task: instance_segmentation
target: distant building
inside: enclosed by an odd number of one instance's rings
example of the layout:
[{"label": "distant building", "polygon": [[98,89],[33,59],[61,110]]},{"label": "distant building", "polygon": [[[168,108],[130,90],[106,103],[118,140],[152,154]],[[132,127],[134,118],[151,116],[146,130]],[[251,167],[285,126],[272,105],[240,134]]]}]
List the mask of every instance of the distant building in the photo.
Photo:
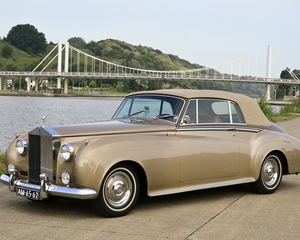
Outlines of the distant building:
[{"label": "distant building", "polygon": [[6,80],[6,86],[8,87],[12,87],[14,81],[15,81],[19,78],[15,77],[11,76],[13,77],[7,77]]}]

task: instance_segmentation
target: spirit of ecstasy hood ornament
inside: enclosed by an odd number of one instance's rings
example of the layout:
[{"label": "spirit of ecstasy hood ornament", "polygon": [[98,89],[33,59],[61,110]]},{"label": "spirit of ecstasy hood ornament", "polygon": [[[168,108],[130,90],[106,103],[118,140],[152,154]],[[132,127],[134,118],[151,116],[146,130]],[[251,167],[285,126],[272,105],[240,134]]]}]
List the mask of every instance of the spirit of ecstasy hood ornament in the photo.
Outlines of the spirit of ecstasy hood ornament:
[{"label": "spirit of ecstasy hood ornament", "polygon": [[46,116],[44,116],[40,119],[43,120],[43,125],[42,123],[41,127],[44,127],[45,119],[46,121]]}]

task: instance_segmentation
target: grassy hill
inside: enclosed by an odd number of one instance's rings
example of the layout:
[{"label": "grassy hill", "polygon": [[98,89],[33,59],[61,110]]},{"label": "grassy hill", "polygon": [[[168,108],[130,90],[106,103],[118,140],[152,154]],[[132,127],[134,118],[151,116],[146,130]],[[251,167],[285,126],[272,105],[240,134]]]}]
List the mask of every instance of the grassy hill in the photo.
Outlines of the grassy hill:
[{"label": "grassy hill", "polygon": [[201,66],[197,64],[192,64],[186,60],[182,59],[175,55],[162,53],[159,49],[155,50],[153,48],[139,45],[135,46],[122,41],[112,39],[109,39],[96,42],[91,41],[83,47],[89,50],[92,54],[108,61],[114,62],[123,65],[135,68],[147,69],[152,70],[179,70],[199,68]]},{"label": "grassy hill", "polygon": [[[41,55],[29,54],[21,50],[20,50],[7,42],[3,40],[0,40],[0,70],[17,71],[30,71],[34,69],[37,64],[45,57]],[[2,49],[4,45],[9,45],[13,50],[12,57],[6,58],[3,57],[1,53],[2,53]],[[51,50],[54,46],[49,44],[47,47],[46,53],[50,52]]]}]

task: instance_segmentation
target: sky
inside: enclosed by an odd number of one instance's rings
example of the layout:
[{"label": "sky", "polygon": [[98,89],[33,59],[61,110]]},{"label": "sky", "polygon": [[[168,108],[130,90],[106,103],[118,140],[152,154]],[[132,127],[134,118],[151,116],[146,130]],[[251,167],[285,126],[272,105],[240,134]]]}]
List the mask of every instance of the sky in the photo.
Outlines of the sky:
[{"label": "sky", "polygon": [[[96,0],[55,0],[49,1],[25,0],[13,0],[0,3],[2,8],[8,11],[1,11],[0,18],[0,38],[6,37],[11,28],[16,25],[29,23],[45,34],[47,41],[56,43],[61,39],[63,43],[72,37],[81,37],[87,42],[108,39],[117,39],[135,45],[148,46],[168,54],[172,54],[191,62],[206,66],[214,66],[248,56],[264,49],[271,45],[273,49],[290,69],[300,69],[300,51],[299,47],[300,41],[300,16],[299,12],[300,6],[299,0],[173,0],[112,0],[108,1]],[[266,52],[248,60],[216,70],[243,75],[255,75],[266,78],[266,68],[267,56]],[[281,70],[285,69],[273,55],[271,76],[275,78],[279,77]]]}]

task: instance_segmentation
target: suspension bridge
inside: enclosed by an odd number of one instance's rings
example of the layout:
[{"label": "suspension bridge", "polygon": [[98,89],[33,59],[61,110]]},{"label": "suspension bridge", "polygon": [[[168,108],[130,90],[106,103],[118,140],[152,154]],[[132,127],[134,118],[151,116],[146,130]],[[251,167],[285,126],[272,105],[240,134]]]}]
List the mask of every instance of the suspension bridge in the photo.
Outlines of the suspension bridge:
[{"label": "suspension bridge", "polygon": [[[270,44],[266,49],[242,58],[236,60],[210,67],[202,67],[195,69],[189,69],[169,71],[162,71],[134,68],[107,61],[91,55],[72,46],[67,41],[64,45],[60,41],[36,67],[33,71],[28,72],[16,71],[0,71],[0,91],[2,88],[2,79],[4,84],[3,89],[6,89],[6,79],[10,77],[17,77],[18,79],[25,78],[27,82],[27,91],[30,91],[30,78],[34,78],[35,85],[38,86],[38,79],[42,77],[53,78],[57,78],[57,88],[61,89],[61,80],[64,79],[64,93],[68,93],[68,79],[76,78],[85,79],[135,79],[158,80],[202,81],[225,82],[234,82],[251,83],[266,84],[266,97],[270,100],[270,85],[275,84],[300,85],[300,80],[290,69],[272,48]],[[282,65],[282,67],[288,71],[292,77],[292,79],[271,78],[272,56],[275,56]],[[266,77],[258,77],[258,56],[267,52],[267,62]],[[54,71],[47,71],[50,64],[57,58],[57,69]],[[57,54],[49,61],[48,58],[58,48]],[[37,71],[42,64],[48,62],[41,70]],[[64,69],[62,69],[63,51],[64,53]],[[242,66],[247,66],[243,68],[244,75],[242,73]],[[13,82],[13,86],[17,81]]]}]

